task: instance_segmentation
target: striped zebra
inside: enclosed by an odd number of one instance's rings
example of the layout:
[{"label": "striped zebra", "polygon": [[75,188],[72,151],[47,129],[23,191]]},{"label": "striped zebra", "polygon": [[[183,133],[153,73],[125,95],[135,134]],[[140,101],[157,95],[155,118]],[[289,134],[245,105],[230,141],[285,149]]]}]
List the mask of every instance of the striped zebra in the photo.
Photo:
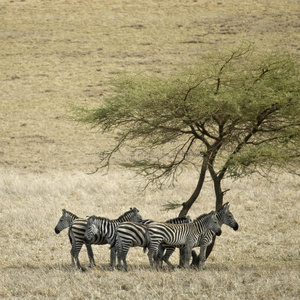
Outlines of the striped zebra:
[{"label": "striped zebra", "polygon": [[[87,223],[87,219],[81,218],[74,214],[64,209],[62,209],[62,215],[57,224],[55,228],[55,233],[58,234],[63,230],[66,228],[69,228],[68,234],[71,246],[72,246],[75,241],[73,239],[73,234],[70,233],[70,227],[75,220],[77,224],[81,223],[82,224]],[[88,256],[90,263],[91,266],[95,266],[95,263],[92,249],[90,244],[85,244],[87,249]],[[72,264],[74,264],[73,257],[72,259]]]},{"label": "striped zebra", "polygon": [[[185,257],[184,266],[186,269],[189,265],[189,261],[191,256],[192,248],[196,246],[201,242],[203,252],[212,241],[214,234],[221,235],[222,232],[215,212],[213,211],[208,214],[203,214],[191,223],[183,224],[152,223],[147,226],[147,237],[150,241],[148,254],[150,266],[153,268],[153,257],[158,254],[158,248],[161,243],[174,246],[185,246]],[[204,268],[204,262],[205,262],[201,261]]]},{"label": "striped zebra", "polygon": [[[118,269],[122,269],[122,260],[125,271],[128,271],[126,258],[130,247],[137,247],[135,246],[144,247],[144,253],[149,245],[149,240],[147,239],[146,232],[147,225],[155,222],[155,221],[148,219],[140,221],[140,223],[126,222],[119,225],[117,230],[116,237],[116,246],[118,261]],[[190,217],[183,217],[181,218],[174,218],[166,221],[166,223],[178,224],[191,222]]]},{"label": "striped zebra", "polygon": [[87,243],[107,244],[111,244],[110,251],[110,265],[113,270],[116,264],[116,231],[118,227],[121,223],[129,221],[135,222],[139,222],[143,219],[138,213],[139,211],[135,208],[131,210],[130,218],[128,215],[126,218],[120,218],[115,220],[111,220],[107,218],[92,216],[88,218],[87,223],[84,234],[84,241]]},{"label": "striped zebra", "polygon": [[[91,246],[93,244],[98,245],[102,245],[107,244],[106,240],[102,236],[98,234],[93,236],[87,244],[84,239],[84,236],[88,222],[87,219],[81,218],[75,218],[70,225],[69,232],[69,238],[72,246],[70,251],[72,264],[76,266],[79,270],[86,271],[80,264],[78,256],[83,244],[85,244],[87,248],[90,263],[91,267],[95,265],[95,263]],[[131,209],[123,214],[117,219],[114,221],[122,222],[136,220],[142,219],[138,213],[139,212],[137,208],[129,208]],[[66,221],[58,221],[62,223]],[[60,229],[56,227],[58,231]]]},{"label": "striped zebra", "polygon": [[[229,211],[230,205],[227,201],[217,212],[217,217],[219,221],[220,226],[222,226],[224,224],[232,228],[233,228],[234,231],[237,231],[239,227],[238,223],[236,221],[233,215],[230,211],[230,209]],[[193,257],[192,265],[199,266],[200,261],[200,257],[198,256],[194,250],[192,252],[192,259]],[[206,255],[207,257],[207,252]]]},{"label": "striped zebra", "polygon": [[[238,230],[238,224],[235,219],[233,215],[229,209],[230,205],[228,202],[223,205],[221,209],[220,209],[216,212],[216,216],[218,220],[220,227],[224,224],[234,229],[235,231]],[[173,266],[169,261],[170,256],[172,255],[175,250],[175,246],[167,245],[165,245],[166,251],[166,252],[163,256],[159,255],[159,259],[161,262],[163,261],[173,268]],[[192,251],[193,260],[195,260],[197,255],[196,255],[195,251]],[[197,263],[193,263],[199,265],[200,261],[197,258]],[[197,245],[197,246],[201,248],[201,244]],[[201,239],[199,242],[201,243]],[[178,248],[182,248],[184,247],[180,247]]]}]

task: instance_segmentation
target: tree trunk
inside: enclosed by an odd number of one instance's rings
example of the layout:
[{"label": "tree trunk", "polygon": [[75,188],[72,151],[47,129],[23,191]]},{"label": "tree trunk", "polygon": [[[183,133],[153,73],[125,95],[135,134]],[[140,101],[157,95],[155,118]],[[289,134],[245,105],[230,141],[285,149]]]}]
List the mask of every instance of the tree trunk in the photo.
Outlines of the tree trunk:
[{"label": "tree trunk", "polygon": [[[222,207],[223,203],[224,192],[222,190],[221,185],[221,181],[223,178],[218,177],[214,170],[212,166],[209,166],[208,168],[210,172],[210,174],[213,180],[215,193],[216,198],[216,202],[215,207],[216,207],[216,211],[220,209]],[[198,266],[200,261],[200,255],[197,255],[195,251],[193,251],[192,256],[192,265],[194,266]],[[214,246],[216,238],[216,236],[214,236],[213,241],[207,248],[206,253],[206,258],[208,258]]]},{"label": "tree trunk", "polygon": [[[189,199],[189,200],[183,203],[183,207],[179,214],[179,217],[183,217],[186,216],[189,210],[198,197],[200,193],[204,182],[207,169],[208,165],[208,157],[204,155],[203,160],[201,170],[197,185],[193,193]],[[179,262],[179,266],[183,266],[184,262],[184,249],[180,249],[180,255]]]},{"label": "tree trunk", "polygon": [[198,197],[200,193],[204,182],[207,169],[208,165],[208,157],[204,155],[203,160],[201,170],[197,185],[193,193],[189,199],[189,200],[183,203],[182,205],[183,207],[181,211],[180,212],[178,217],[185,217],[187,214],[189,210]]}]

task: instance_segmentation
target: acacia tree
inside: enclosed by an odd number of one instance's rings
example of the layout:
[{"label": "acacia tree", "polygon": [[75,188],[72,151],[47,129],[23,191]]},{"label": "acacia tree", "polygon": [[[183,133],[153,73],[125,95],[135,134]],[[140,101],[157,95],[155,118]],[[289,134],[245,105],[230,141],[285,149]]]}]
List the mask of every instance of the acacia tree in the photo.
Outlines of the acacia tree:
[{"label": "acacia tree", "polygon": [[216,210],[222,206],[224,193],[221,183],[225,176],[238,177],[274,168],[286,169],[296,171],[299,165],[300,112],[299,91],[299,63],[287,54],[256,54],[250,46],[242,47],[217,57],[206,57],[195,66],[168,78],[159,76],[129,75],[124,74],[115,79],[111,96],[107,97],[98,109],[77,108],[76,119],[99,127],[105,132],[114,133],[115,145],[108,151],[101,151],[101,166],[107,166],[121,149],[126,149],[126,160],[117,162],[124,166],[134,168],[148,179],[146,185],[150,183],[164,184],[166,180],[174,179],[181,168],[196,166],[199,170],[199,175],[195,189],[187,201],[178,205],[169,202],[169,207],[182,207],[179,216],[185,216],[199,195],[208,171],[213,181],[216,198]]}]

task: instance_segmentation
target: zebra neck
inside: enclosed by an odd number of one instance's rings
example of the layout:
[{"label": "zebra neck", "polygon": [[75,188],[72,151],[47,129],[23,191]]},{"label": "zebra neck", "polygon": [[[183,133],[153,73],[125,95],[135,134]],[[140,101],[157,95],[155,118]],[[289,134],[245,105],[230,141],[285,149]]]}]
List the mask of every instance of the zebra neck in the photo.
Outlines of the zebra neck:
[{"label": "zebra neck", "polygon": [[130,220],[133,216],[134,215],[130,212],[126,214],[121,216],[117,219],[114,221],[121,222],[125,222]]},{"label": "zebra neck", "polygon": [[206,217],[200,219],[193,222],[199,231],[202,231],[205,227],[208,222],[208,217],[211,217],[209,215],[205,216]]},{"label": "zebra neck", "polygon": [[224,210],[222,209],[216,212],[216,216],[221,227],[224,223],[223,218],[224,214]]},{"label": "zebra neck", "polygon": [[68,218],[69,216],[70,223],[77,219],[79,219],[79,217],[71,213],[68,213]]}]

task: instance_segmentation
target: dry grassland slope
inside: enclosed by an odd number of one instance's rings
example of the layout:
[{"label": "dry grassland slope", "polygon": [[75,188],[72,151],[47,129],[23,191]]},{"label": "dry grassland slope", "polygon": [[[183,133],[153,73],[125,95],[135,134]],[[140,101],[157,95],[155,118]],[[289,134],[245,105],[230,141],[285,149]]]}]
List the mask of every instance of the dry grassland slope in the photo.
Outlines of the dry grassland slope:
[{"label": "dry grassland slope", "polygon": [[[173,217],[178,212],[161,210],[161,204],[169,200],[183,202],[195,186],[197,174],[193,171],[183,173],[176,187],[166,187],[160,191],[141,192],[142,179],[134,177],[129,171],[116,168],[106,175],[85,175],[97,165],[97,150],[107,147],[109,140],[98,132],[70,121],[70,107],[81,104],[96,108],[109,91],[109,82],[118,72],[130,72],[167,75],[199,59],[205,53],[231,49],[244,41],[249,41],[262,51],[286,51],[299,58],[299,0],[278,1],[233,0],[223,1],[187,0],[144,1],[120,0],[0,0],[0,229],[0,299],[268,299],[300,299],[299,206],[299,178],[283,173],[271,182],[254,177],[233,182],[227,179],[223,186],[230,189],[225,199],[231,203],[232,210],[240,225],[238,233],[225,227],[207,264],[207,271],[181,270],[156,272],[150,270],[146,255],[139,249],[131,249],[128,256],[129,272],[108,271],[109,251],[107,246],[93,248],[98,266],[82,274],[70,267],[70,248],[66,230],[57,236],[53,231],[63,207],[81,216],[95,214],[114,218],[132,206],[137,206],[144,217],[164,220]],[[211,182],[207,181],[200,199],[190,212],[192,218],[212,209],[214,196]],[[81,264],[88,265],[86,250],[82,249],[80,256]],[[171,261],[175,263],[179,260],[176,254]]]}]

